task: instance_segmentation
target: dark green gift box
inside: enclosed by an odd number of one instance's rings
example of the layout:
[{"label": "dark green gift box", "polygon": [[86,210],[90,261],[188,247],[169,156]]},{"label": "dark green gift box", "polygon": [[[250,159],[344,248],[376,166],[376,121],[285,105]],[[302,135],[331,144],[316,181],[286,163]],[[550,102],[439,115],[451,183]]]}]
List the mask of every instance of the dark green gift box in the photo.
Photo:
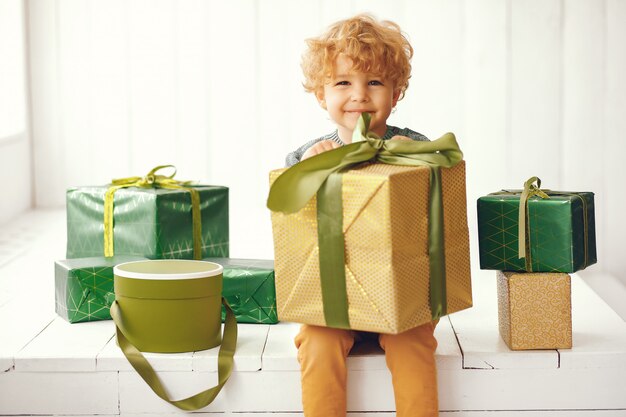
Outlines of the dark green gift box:
[{"label": "dark green gift box", "polygon": [[526,217],[526,234],[525,257],[518,258],[518,219],[521,190],[493,193],[479,198],[477,203],[478,217],[480,264],[481,269],[510,271],[545,272],[561,272],[570,273],[583,269],[596,262],[594,196],[593,192],[566,192],[543,190],[549,198],[535,196],[528,198]]},{"label": "dark green gift box", "polygon": [[[274,274],[274,263],[270,260],[235,259],[225,258],[207,258],[202,260],[218,263],[223,266],[223,288],[222,293],[233,310],[239,323],[249,323],[274,324],[278,322],[276,306],[276,296]],[[226,315],[222,306],[222,321]]]},{"label": "dark green gift box", "polygon": [[137,261],[147,259],[142,257],[116,256],[111,258],[98,257],[62,260],[55,262],[55,311],[62,317],[71,323],[112,319],[108,310],[115,297],[113,283],[113,266],[125,262]]},{"label": "dark green gift box", "polygon": [[[191,203],[190,193],[183,189],[149,188],[131,187],[117,190],[114,196],[113,227],[114,254],[145,257],[151,259],[167,259],[172,258],[193,259],[193,241]],[[66,194],[67,208],[67,258],[78,258],[100,256],[104,256],[104,196],[109,187],[105,186],[70,188]],[[229,256],[228,187],[212,186],[188,186],[197,190],[200,198],[202,257],[214,256],[219,257]]]}]

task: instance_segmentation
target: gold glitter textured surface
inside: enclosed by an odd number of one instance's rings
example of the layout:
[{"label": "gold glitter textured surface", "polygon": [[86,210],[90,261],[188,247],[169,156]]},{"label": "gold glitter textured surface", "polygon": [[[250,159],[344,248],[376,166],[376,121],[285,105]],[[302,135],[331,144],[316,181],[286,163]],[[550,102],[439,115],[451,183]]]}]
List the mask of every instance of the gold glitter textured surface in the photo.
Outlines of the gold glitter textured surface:
[{"label": "gold glitter textured surface", "polygon": [[571,291],[570,275],[564,273],[519,273],[497,271],[499,327],[501,336],[511,350],[572,348]]},{"label": "gold glitter textured surface", "polygon": [[[353,329],[384,333],[399,333],[431,320],[429,299],[428,219],[429,168],[387,165],[375,163],[362,165],[343,174],[342,179],[346,277],[350,324]],[[292,214],[272,213],[278,315],[280,320],[325,326],[322,301],[317,240],[316,202],[315,196],[302,210]],[[465,167],[463,161],[457,167],[442,170],[442,180],[444,215],[444,230],[447,282],[447,308],[450,313],[470,307],[472,303],[465,187]],[[271,171],[270,182],[274,181],[284,170]]]}]

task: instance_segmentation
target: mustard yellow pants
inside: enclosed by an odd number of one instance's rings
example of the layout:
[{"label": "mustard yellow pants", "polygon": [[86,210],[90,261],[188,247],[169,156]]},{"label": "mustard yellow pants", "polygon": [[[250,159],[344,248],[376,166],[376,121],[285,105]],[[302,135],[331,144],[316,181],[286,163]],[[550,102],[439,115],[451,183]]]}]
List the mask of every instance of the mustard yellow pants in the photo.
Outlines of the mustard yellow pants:
[{"label": "mustard yellow pants", "polygon": [[[305,417],[346,417],[346,388],[347,378],[346,359],[354,343],[356,331],[336,329],[303,324],[295,340],[301,369],[302,397]],[[386,334],[379,334],[379,344],[385,352],[386,362],[392,376],[397,417],[429,417],[438,415],[437,373],[434,353],[438,344],[433,334],[437,322],[431,322],[396,335]]]}]

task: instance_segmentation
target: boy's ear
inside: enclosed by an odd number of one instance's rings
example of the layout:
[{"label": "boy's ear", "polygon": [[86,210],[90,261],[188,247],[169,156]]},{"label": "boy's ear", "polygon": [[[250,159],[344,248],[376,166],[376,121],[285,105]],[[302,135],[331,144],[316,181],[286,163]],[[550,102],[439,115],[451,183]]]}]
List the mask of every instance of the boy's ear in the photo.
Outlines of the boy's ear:
[{"label": "boy's ear", "polygon": [[395,107],[399,99],[401,92],[401,91],[402,90],[399,89],[395,90],[393,95],[392,102],[392,107]]},{"label": "boy's ear", "polygon": [[315,94],[319,104],[325,110],[327,110],[327,108],[325,100],[324,91],[321,89],[320,88]]}]

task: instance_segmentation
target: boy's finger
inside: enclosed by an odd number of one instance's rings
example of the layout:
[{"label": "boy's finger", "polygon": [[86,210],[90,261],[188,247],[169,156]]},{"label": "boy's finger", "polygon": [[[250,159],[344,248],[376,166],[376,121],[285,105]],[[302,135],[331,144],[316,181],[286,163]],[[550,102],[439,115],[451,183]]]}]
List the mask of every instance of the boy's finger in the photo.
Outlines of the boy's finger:
[{"label": "boy's finger", "polygon": [[303,160],[316,155],[325,151],[325,150],[322,143],[318,143],[316,144],[310,148],[303,154],[302,159]]},{"label": "boy's finger", "polygon": [[333,141],[329,140],[325,140],[317,143],[307,150],[303,155],[301,159],[302,160],[306,159],[329,150],[331,150],[340,146],[339,144]]},{"label": "boy's finger", "polygon": [[398,140],[407,141],[411,141],[412,139],[408,138],[410,137],[399,135],[395,135],[389,140]]},{"label": "boy's finger", "polygon": [[321,148],[322,146],[323,151],[331,150],[336,148],[339,147],[339,144],[333,141],[329,140],[325,140],[325,141],[320,142]]}]

